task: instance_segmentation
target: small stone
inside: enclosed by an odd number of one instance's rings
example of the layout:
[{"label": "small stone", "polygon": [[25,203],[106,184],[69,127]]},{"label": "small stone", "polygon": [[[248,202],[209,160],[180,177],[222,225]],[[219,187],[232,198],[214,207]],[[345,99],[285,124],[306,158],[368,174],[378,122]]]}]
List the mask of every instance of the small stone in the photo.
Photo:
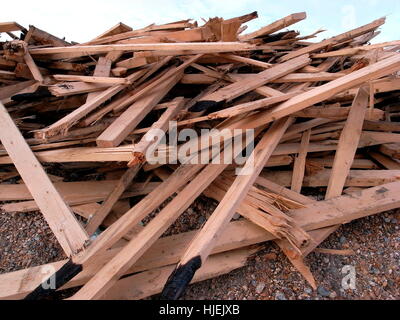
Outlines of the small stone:
[{"label": "small stone", "polygon": [[287,300],[286,296],[281,292],[277,292],[275,296],[276,300],[278,300],[282,301]]},{"label": "small stone", "polygon": [[347,241],[346,237],[343,236],[339,238],[341,239],[339,240],[341,244],[347,243],[345,242]]},{"label": "small stone", "polygon": [[330,293],[329,297],[332,299],[338,298],[337,297],[337,293],[335,292],[331,292],[333,293]]},{"label": "small stone", "polygon": [[314,291],[310,288],[305,288],[305,290],[304,290],[306,294],[311,295],[313,292]]},{"label": "small stone", "polygon": [[391,222],[393,224],[398,224],[398,220],[396,219],[392,219]]},{"label": "small stone", "polygon": [[256,290],[257,293],[260,294],[264,291],[265,287],[265,283],[261,283],[257,285]]},{"label": "small stone", "polygon": [[323,287],[318,287],[318,294],[323,297],[328,297],[330,296],[330,292]]},{"label": "small stone", "polygon": [[245,285],[243,287],[242,285],[242,289],[245,291],[248,291],[248,287]]},{"label": "small stone", "polygon": [[389,218],[384,218],[384,221],[387,223],[391,223],[391,219]]},{"label": "small stone", "polygon": [[198,220],[198,223],[201,225],[203,225],[206,221],[205,217],[201,216],[200,216]]},{"label": "small stone", "polygon": [[241,216],[240,215],[236,213],[233,218],[233,220],[239,220]]}]

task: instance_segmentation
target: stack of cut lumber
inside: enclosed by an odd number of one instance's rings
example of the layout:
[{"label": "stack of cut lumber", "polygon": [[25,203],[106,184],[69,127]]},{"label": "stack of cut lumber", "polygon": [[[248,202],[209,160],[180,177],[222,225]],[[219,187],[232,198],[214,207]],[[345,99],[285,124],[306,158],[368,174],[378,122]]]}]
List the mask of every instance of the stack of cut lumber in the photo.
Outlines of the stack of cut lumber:
[{"label": "stack of cut lumber", "polygon": [[[341,225],[364,217],[400,207],[400,77],[400,41],[370,44],[385,22],[384,18],[320,42],[312,41],[322,30],[310,35],[301,35],[291,26],[307,18],[305,13],[292,14],[251,33],[246,32],[246,23],[259,17],[254,13],[230,19],[212,18],[201,26],[189,19],[161,25],[153,24],[136,31],[122,22],[88,42],[80,44],[67,41],[33,26],[27,29],[14,22],[0,24],[0,32],[11,41],[1,42],[0,63],[0,201],[3,214],[40,211],[57,239],[68,260],[0,275],[0,299],[41,299],[67,288],[78,288],[70,299],[140,299],[161,293],[164,299],[179,299],[189,284],[222,275],[244,266],[248,258],[260,249],[260,243],[275,241],[314,289],[317,285],[304,259]],[[242,139],[243,130],[253,130],[255,149],[243,165],[190,161],[197,156],[207,156],[209,149],[197,148],[214,137],[211,129],[226,130]],[[163,236],[199,197],[211,198],[219,205],[198,230]],[[196,140],[182,141],[175,147],[155,141],[152,128],[167,131],[171,121],[177,122],[177,135],[193,128],[200,134]],[[153,163],[145,156],[150,148],[171,160],[174,150],[184,151],[189,161]],[[43,268],[56,271],[56,287],[42,286]],[[211,146],[227,154],[226,145],[218,138]],[[233,151],[234,158],[242,153],[244,147]]]}]

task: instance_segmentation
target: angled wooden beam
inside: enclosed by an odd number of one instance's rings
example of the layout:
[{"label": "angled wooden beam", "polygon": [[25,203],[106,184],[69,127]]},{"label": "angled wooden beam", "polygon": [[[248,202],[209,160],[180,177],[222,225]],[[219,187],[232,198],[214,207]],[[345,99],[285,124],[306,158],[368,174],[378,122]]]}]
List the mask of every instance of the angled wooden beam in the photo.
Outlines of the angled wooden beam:
[{"label": "angled wooden beam", "polygon": [[3,145],[12,159],[17,169],[49,225],[64,251],[69,256],[73,256],[83,250],[89,239],[85,231],[75,217],[72,211],[55,188],[43,168],[30,149],[24,138],[7,112],[4,106],[0,103],[0,139]]},{"label": "angled wooden beam", "polygon": [[368,107],[369,91],[367,87],[361,87],[353,103],[346,123],[341,135],[337,149],[331,176],[328,186],[326,197],[328,199],[340,196],[341,195],[352,164],[357,151],[361,136],[366,112]]},{"label": "angled wooden beam", "polygon": [[303,181],[305,173],[306,165],[306,161],[311,134],[311,130],[307,130],[303,135],[300,147],[300,151],[294,162],[293,175],[292,181],[291,190],[295,192],[300,193],[303,185]]}]

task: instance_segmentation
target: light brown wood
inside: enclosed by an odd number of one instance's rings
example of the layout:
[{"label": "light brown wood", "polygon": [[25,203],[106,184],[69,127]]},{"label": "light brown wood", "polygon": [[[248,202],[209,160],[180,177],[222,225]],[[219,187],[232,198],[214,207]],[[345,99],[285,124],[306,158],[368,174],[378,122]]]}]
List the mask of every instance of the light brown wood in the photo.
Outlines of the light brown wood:
[{"label": "light brown wood", "polygon": [[328,189],[326,195],[326,199],[330,199],[341,195],[355,155],[360,141],[364,119],[368,106],[369,92],[368,87],[361,87],[352,105],[347,121],[340,138],[332,170],[332,174],[328,185]]},{"label": "light brown wood", "polygon": [[88,240],[88,236],[82,227],[76,219],[72,211],[55,188],[46,174],[43,168],[30,149],[18,129],[2,104],[0,102],[0,121],[2,130],[0,132],[0,139],[14,163],[30,192],[34,198],[51,229],[59,242],[65,253],[69,256],[75,255],[83,249]]}]

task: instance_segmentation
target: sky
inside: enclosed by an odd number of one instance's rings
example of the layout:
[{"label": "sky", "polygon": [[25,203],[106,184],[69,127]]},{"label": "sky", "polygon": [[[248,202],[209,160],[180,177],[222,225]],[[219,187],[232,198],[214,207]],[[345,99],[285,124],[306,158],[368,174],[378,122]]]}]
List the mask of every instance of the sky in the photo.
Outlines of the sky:
[{"label": "sky", "polygon": [[305,11],[308,16],[306,20],[294,25],[290,29],[300,31],[302,35],[309,35],[320,29],[328,30],[318,36],[317,40],[321,40],[341,33],[368,23],[383,16],[387,16],[387,23],[381,28],[382,34],[372,42],[379,42],[395,40],[399,39],[400,21],[400,0],[337,0],[333,1],[323,0],[163,0],[71,0],[65,1],[43,0],[19,0],[17,4],[10,1],[2,1],[0,15],[0,22],[16,21],[25,27],[33,25],[68,41],[83,42],[89,41],[121,21],[135,29],[154,23],[160,24],[190,18],[197,20],[202,24],[201,19],[219,16],[228,19],[258,10],[259,18],[249,23],[247,32],[254,31],[261,27],[292,13]]}]

